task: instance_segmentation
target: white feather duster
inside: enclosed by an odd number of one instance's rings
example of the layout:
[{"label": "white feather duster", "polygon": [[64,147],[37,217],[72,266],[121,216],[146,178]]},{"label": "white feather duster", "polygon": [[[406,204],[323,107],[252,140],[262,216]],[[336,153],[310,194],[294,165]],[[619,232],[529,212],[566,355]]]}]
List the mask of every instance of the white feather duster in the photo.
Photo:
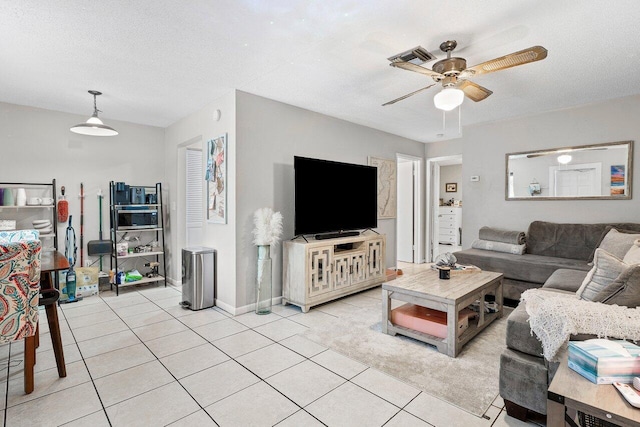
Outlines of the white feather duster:
[{"label": "white feather duster", "polygon": [[254,227],[253,232],[254,238],[253,243],[256,245],[277,245],[282,234],[283,228],[282,222],[283,218],[280,212],[275,212],[270,208],[260,208],[254,212]]}]

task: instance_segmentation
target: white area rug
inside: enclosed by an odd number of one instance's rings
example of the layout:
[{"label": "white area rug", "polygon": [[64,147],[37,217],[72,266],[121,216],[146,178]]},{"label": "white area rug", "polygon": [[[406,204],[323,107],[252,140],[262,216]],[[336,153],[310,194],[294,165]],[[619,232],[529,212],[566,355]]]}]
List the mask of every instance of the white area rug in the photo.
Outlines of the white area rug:
[{"label": "white area rug", "polygon": [[[506,318],[512,310],[507,308],[502,318],[495,321],[463,347],[462,351],[457,358],[451,358],[438,352],[434,347],[407,337],[386,335],[381,332],[381,309],[379,305],[367,308],[354,307],[353,312],[313,326],[302,335],[313,341],[328,347],[342,354],[397,378],[415,387],[477,416],[482,416],[498,394],[500,355],[505,347]],[[311,310],[322,310],[323,306]],[[348,297],[341,301],[348,303]]]}]

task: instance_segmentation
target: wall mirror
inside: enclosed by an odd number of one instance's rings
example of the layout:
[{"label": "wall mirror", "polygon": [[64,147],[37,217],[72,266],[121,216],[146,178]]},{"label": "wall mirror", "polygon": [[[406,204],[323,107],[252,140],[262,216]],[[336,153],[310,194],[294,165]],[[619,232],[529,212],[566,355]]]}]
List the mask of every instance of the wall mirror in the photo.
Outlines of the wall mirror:
[{"label": "wall mirror", "polygon": [[554,200],[607,199],[612,200],[631,199],[633,146],[633,140],[617,142],[525,152],[506,154],[505,200]]}]

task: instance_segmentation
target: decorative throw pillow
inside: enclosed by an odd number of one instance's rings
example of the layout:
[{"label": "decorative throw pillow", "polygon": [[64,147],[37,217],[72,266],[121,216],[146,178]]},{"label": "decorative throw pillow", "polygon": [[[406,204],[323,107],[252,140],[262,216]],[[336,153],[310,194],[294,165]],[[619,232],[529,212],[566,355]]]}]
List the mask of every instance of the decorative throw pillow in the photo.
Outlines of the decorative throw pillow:
[{"label": "decorative throw pillow", "polygon": [[598,248],[605,250],[619,259],[623,259],[628,251],[634,244],[635,240],[640,239],[640,234],[629,234],[621,232],[614,228],[609,231],[600,244]]},{"label": "decorative throw pillow", "polygon": [[612,282],[596,295],[593,301],[600,302],[611,305],[616,305],[634,308],[640,306],[640,264],[635,264],[624,271]]},{"label": "decorative throw pillow", "polygon": [[633,246],[632,246],[624,257],[623,260],[626,264],[640,264],[640,239],[639,239],[635,241]]},{"label": "decorative throw pillow", "polygon": [[[610,225],[605,227],[596,244],[588,259],[588,265],[593,265],[593,259],[595,254],[595,250],[600,246],[600,244],[608,233],[615,227]],[[616,228],[617,232],[628,234],[640,234],[638,230],[631,230]]]},{"label": "decorative throw pillow", "polygon": [[581,286],[576,293],[578,297],[584,300],[593,301],[596,296],[610,284],[620,276],[620,274],[630,267],[622,261],[622,260],[600,248],[595,251],[594,266],[585,278]]}]

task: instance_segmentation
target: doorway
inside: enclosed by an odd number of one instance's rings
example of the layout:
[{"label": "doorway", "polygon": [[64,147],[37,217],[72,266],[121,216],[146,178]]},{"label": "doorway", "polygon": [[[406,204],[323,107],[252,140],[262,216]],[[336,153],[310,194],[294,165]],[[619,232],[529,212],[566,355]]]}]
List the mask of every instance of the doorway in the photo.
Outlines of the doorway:
[{"label": "doorway", "polygon": [[204,217],[205,209],[204,202],[203,175],[204,171],[202,137],[198,136],[179,144],[177,148],[177,175],[176,202],[176,206],[185,206],[185,209],[175,209],[177,218],[176,237],[174,244],[174,253],[180,254],[182,248],[202,245],[202,239],[204,228]]},{"label": "doorway", "polygon": [[462,249],[462,154],[443,157],[427,159],[427,184],[426,253],[427,262],[433,262],[441,252],[455,252]]},{"label": "doorway", "polygon": [[398,263],[409,263],[416,264],[424,262],[421,240],[422,233],[421,184],[422,159],[417,157],[397,153],[397,207],[396,230],[396,258]]}]

